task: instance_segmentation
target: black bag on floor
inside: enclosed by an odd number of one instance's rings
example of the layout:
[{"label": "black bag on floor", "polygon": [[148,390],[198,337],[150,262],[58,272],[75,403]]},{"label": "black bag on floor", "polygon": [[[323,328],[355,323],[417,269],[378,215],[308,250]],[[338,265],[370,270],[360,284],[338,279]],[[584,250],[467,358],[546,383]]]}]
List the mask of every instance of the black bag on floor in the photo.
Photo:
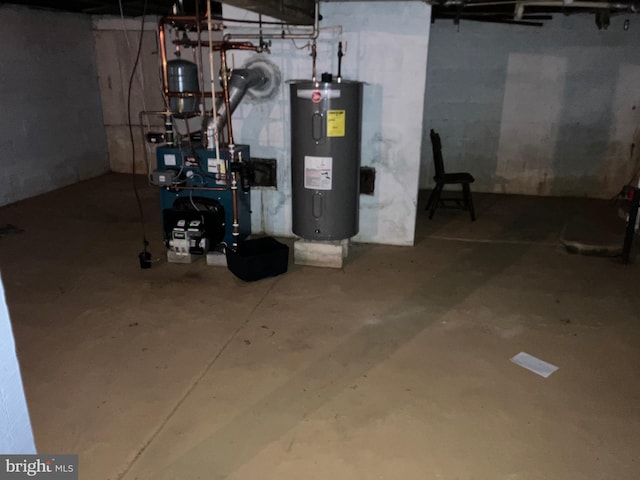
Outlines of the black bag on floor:
[{"label": "black bag on floor", "polygon": [[289,247],[271,237],[264,237],[255,239],[239,242],[236,250],[229,248],[226,249],[227,264],[230,271],[235,274],[238,278],[248,282],[279,275],[286,272],[288,267]]}]

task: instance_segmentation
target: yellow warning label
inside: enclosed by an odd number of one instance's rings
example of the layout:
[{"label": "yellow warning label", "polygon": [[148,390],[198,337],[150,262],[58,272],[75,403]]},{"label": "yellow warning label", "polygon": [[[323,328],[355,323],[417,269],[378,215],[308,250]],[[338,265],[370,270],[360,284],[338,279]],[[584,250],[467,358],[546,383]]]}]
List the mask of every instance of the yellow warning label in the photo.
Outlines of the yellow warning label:
[{"label": "yellow warning label", "polygon": [[327,110],[327,137],[345,137],[345,126],[346,110]]}]

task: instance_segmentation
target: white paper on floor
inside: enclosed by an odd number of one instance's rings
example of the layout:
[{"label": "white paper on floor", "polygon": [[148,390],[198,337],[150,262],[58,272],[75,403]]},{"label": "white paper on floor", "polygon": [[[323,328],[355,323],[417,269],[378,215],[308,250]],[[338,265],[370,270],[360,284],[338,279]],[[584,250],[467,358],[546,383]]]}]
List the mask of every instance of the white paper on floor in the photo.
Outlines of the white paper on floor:
[{"label": "white paper on floor", "polygon": [[541,376],[546,378],[556,371],[559,367],[544,361],[524,352],[520,352],[511,359],[512,362]]}]

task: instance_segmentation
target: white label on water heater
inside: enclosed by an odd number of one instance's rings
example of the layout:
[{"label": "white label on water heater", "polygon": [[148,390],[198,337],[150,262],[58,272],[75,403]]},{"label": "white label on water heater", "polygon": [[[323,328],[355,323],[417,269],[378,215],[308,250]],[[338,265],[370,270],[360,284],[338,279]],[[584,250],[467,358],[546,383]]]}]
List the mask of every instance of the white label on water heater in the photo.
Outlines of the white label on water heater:
[{"label": "white label on water heater", "polygon": [[174,154],[164,154],[164,165],[167,166],[176,166],[176,155]]},{"label": "white label on water heater", "polygon": [[332,157],[305,156],[304,161],[305,174],[304,175],[304,188],[316,190],[332,190]]},{"label": "white label on water heater", "polygon": [[315,92],[320,92],[321,98],[332,99],[341,97],[341,90],[334,90],[328,89],[324,90],[312,89],[301,89],[297,91],[297,98],[309,99],[311,100]]}]

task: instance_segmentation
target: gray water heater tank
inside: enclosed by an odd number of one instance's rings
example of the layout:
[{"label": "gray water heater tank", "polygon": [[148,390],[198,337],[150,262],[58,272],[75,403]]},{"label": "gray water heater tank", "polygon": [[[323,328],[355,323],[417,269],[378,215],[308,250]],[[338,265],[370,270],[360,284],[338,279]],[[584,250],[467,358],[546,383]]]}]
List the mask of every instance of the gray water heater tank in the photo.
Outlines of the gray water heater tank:
[{"label": "gray water heater tank", "polygon": [[[199,93],[198,72],[196,63],[181,59],[175,59],[167,62],[167,67],[168,87],[170,92],[179,93]],[[195,96],[176,97],[172,96],[170,99],[170,107],[172,112],[182,114],[197,113],[199,110],[199,97]]]},{"label": "gray water heater tank", "polygon": [[363,83],[354,81],[324,82],[303,80],[290,82],[291,103],[292,179],[292,228],[294,234],[304,239],[330,241],[347,239],[357,234],[359,229],[359,185],[362,97]]}]

